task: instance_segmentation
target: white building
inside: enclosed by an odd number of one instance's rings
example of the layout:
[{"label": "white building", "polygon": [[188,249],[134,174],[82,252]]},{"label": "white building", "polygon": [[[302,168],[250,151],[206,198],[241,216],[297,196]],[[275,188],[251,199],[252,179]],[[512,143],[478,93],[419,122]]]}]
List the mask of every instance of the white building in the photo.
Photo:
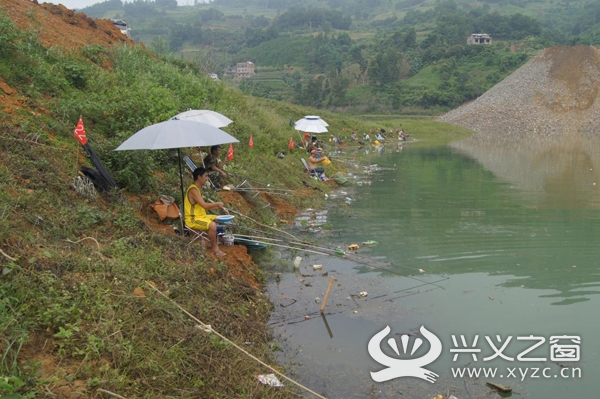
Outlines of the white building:
[{"label": "white building", "polygon": [[236,76],[239,78],[247,77],[255,75],[255,66],[252,62],[248,61],[248,62],[237,63],[236,68]]},{"label": "white building", "polygon": [[487,35],[489,34],[471,34],[469,38],[467,39],[467,43],[468,45],[475,44],[479,45],[480,44],[485,44],[483,45],[491,44],[492,40],[491,36]]}]

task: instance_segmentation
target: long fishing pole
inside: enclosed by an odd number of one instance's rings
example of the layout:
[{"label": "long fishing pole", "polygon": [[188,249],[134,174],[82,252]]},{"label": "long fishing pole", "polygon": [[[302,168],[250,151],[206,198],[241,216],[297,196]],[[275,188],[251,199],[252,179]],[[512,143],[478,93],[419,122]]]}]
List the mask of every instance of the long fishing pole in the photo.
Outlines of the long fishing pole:
[{"label": "long fishing pole", "polygon": [[292,194],[288,191],[293,191],[291,190],[283,190],[256,188],[249,189],[239,188],[233,188],[229,189],[224,189],[224,191],[245,192],[250,192],[248,193],[257,192],[275,195],[290,195]]},{"label": "long fishing pole", "polygon": [[[373,264],[372,259],[356,254],[352,254],[352,257],[346,258],[352,261],[361,265],[381,270],[404,277],[409,278],[427,285],[433,285],[443,289],[444,288],[434,283],[428,282],[415,277],[406,275],[385,267],[379,266]],[[288,242],[288,244],[292,245],[301,245],[317,249],[321,251],[329,251],[334,254],[321,252],[322,253],[329,256],[336,255],[336,249],[326,248],[328,247],[322,247],[306,243],[299,240],[301,242]],[[419,272],[419,270],[405,266],[397,265],[390,261],[390,265],[392,265]],[[307,250],[304,248],[296,248],[298,249]]]},{"label": "long fishing pole", "polygon": [[307,249],[303,248],[299,248],[286,245],[278,244],[276,244],[272,242],[267,242],[256,240],[252,240],[253,242],[267,245],[272,246],[280,247],[288,249],[299,250],[307,252],[309,252],[321,255],[331,255],[326,253]]},{"label": "long fishing pole", "polygon": [[271,226],[269,226],[259,222],[252,218],[239,212],[229,209],[229,211],[235,214],[243,217],[250,220],[260,226],[274,230],[287,235],[291,237],[295,240],[300,241],[297,237],[292,234],[280,229],[275,228]]},{"label": "long fishing pole", "polygon": [[262,236],[255,236],[243,234],[234,234],[233,233],[234,237],[244,238],[248,238],[264,240],[273,241],[284,242],[283,240],[276,238],[270,238]]},{"label": "long fishing pole", "polygon": [[267,232],[262,230],[255,229],[248,227],[240,225],[231,225],[231,227],[235,227],[241,229],[257,233],[265,235],[277,236],[281,241],[285,241],[283,239],[279,238],[282,235],[277,235],[274,233]]},{"label": "long fishing pole", "polygon": [[231,189],[231,191],[250,191],[254,190],[267,191],[276,191],[293,192],[297,190],[280,188],[264,187],[236,187]]},{"label": "long fishing pole", "polygon": [[249,181],[257,183],[262,183],[266,185],[270,185],[271,183],[259,180],[257,180],[253,178],[247,178],[243,176],[236,174],[227,172],[230,176]]}]

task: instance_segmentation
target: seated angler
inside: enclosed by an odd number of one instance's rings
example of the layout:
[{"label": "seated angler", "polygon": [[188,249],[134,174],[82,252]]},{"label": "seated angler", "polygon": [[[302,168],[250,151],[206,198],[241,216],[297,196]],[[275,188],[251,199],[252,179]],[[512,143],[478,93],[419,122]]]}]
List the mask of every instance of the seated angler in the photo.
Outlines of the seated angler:
[{"label": "seated angler", "polygon": [[222,178],[226,178],[228,176],[226,172],[222,169],[227,161],[227,157],[221,162],[218,158],[221,152],[221,145],[215,145],[210,147],[210,153],[204,159],[204,166],[208,171],[208,177],[216,189],[218,190],[222,188]]},{"label": "seated angler", "polygon": [[325,158],[321,157],[318,156],[318,151],[313,149],[309,158],[308,159],[308,165],[311,172],[316,172],[320,177],[324,172],[324,168],[318,167],[318,163],[324,162]]},{"label": "seated angler", "polygon": [[225,205],[221,202],[208,203],[204,200],[201,193],[201,188],[206,182],[208,178],[207,170],[201,167],[195,169],[193,173],[194,182],[188,188],[185,195],[184,204],[184,208],[185,222],[186,226],[194,230],[207,231],[210,242],[210,246],[215,256],[220,257],[227,255],[219,250],[217,236],[217,226],[215,222],[216,216],[207,214],[206,210],[220,209]]}]

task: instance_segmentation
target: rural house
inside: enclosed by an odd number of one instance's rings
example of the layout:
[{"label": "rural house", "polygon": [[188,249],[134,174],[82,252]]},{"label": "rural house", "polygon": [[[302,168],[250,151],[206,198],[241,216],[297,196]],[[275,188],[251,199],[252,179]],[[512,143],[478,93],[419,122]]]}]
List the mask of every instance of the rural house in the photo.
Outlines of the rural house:
[{"label": "rural house", "polygon": [[255,66],[252,62],[248,61],[248,62],[237,63],[236,68],[236,74],[237,78],[241,78],[248,77],[255,75]]},{"label": "rural house", "polygon": [[481,33],[483,34],[471,34],[467,39],[467,43],[468,45],[473,44],[491,44],[492,40],[491,36],[487,34]]}]

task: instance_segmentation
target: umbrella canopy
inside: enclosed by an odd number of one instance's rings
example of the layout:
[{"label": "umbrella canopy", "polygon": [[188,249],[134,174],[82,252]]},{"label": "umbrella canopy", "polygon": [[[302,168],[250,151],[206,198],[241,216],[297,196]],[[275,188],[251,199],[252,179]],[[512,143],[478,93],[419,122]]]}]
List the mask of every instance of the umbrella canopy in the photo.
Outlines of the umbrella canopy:
[{"label": "umbrella canopy", "polygon": [[294,129],[301,131],[313,133],[321,133],[328,132],[327,128],[323,125],[324,121],[317,117],[305,117],[305,118],[298,120],[295,125]]},{"label": "umbrella canopy", "polygon": [[148,126],[137,132],[119,146],[115,151],[126,150],[138,150],[145,149],[150,150],[210,146],[214,145],[240,142],[224,131],[205,123],[195,122],[183,120],[172,119],[167,121]]},{"label": "umbrella canopy", "polygon": [[189,110],[178,114],[171,118],[171,119],[192,121],[197,122],[205,123],[218,128],[228,126],[232,121],[232,120],[221,114],[217,112],[209,110]]},{"label": "umbrella canopy", "polygon": [[328,123],[321,118],[319,117],[321,116],[315,116],[311,115],[309,116],[305,116],[304,120],[305,119],[314,120],[318,120],[322,125],[326,127],[329,126]]}]

